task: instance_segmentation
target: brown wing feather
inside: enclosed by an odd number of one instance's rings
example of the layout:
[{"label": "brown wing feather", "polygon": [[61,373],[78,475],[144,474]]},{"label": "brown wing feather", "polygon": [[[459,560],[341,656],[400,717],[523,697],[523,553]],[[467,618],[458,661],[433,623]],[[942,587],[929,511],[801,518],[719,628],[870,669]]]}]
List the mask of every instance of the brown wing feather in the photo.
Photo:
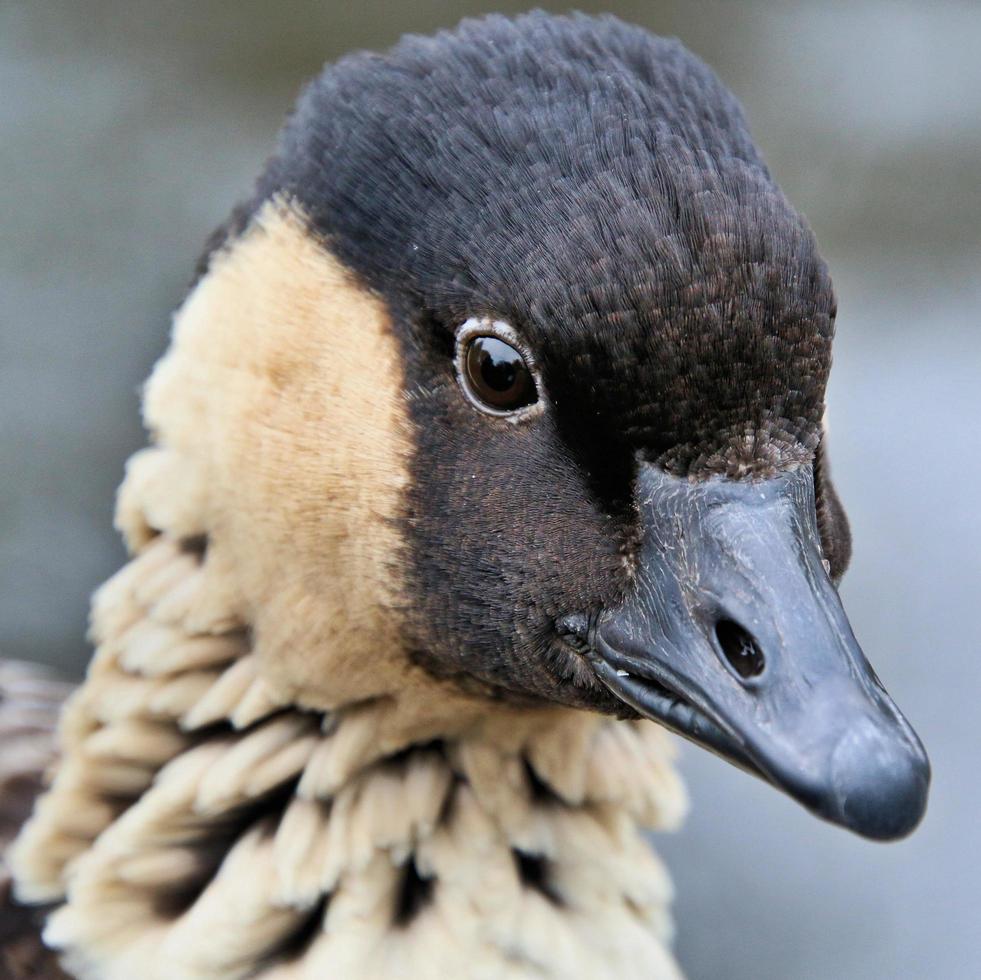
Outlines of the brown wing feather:
[{"label": "brown wing feather", "polygon": [[13,901],[11,875],[4,857],[5,851],[30,813],[34,800],[44,786],[45,773],[56,754],[56,726],[60,708],[71,687],[34,665],[0,659],[0,980],[67,980],[53,953],[43,946],[40,937],[38,910],[24,908]]}]

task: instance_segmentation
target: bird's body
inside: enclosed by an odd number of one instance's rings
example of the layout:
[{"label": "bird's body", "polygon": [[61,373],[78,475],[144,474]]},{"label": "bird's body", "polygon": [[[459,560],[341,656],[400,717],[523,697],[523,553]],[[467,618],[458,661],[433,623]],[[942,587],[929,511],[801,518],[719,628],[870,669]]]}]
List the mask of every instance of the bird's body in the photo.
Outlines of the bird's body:
[{"label": "bird's body", "polygon": [[39,934],[40,915],[36,910],[19,905],[14,899],[12,873],[4,853],[30,813],[34,800],[43,789],[45,774],[57,756],[55,733],[59,712],[70,687],[34,665],[0,660],[0,976],[6,980],[64,980],[65,976],[57,965],[55,954],[44,947]]},{"label": "bird's body", "polygon": [[827,477],[821,423],[835,307],[829,280],[807,227],[779,192],[751,143],[739,108],[710,71],[680,47],[614,21],[530,15],[513,22],[494,17],[430,39],[407,38],[387,56],[354,56],[329,69],[307,90],[255,192],[214,239],[145,396],[154,445],[131,460],[116,517],[135,558],[95,599],[93,667],[63,717],[58,771],[11,855],[22,900],[57,905],[44,935],[78,977],[672,977],[667,878],[641,837],[644,828],[674,826],[685,807],[668,744],[653,718],[786,789],[820,815],[877,838],[909,832],[926,799],[925,759],[912,733],[868,673],[832,587],[849,557],[845,520]]}]

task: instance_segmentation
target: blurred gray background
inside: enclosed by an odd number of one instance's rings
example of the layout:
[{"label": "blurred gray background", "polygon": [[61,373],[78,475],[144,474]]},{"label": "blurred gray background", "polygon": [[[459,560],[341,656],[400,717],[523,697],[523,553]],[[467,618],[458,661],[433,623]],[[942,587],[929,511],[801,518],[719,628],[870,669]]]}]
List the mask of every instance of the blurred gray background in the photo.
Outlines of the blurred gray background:
[{"label": "blurred gray background", "polygon": [[[981,978],[981,730],[978,604],[981,539],[979,424],[981,413],[981,4],[800,0],[796,3],[610,2],[579,8],[610,11],[681,40],[711,64],[743,100],[758,140],[786,192],[813,224],[836,281],[841,311],[830,402],[834,472],[853,524],[857,553],[842,590],[859,639],[929,748],[936,773],[930,810],[922,828],[906,843],[876,846],[823,825],[770,789],[692,748],[683,754],[694,810],[683,832],[657,841],[677,881],[678,954],[691,977],[718,980]],[[524,9],[512,2],[262,2],[258,0],[0,0],[0,652],[50,663],[78,677],[89,653],[83,639],[88,593],[124,559],[110,519],[124,458],[144,442],[138,415],[138,386],[165,345],[170,321],[205,237],[249,187],[302,80],[351,47],[385,47],[406,31],[427,32],[473,13]]]}]

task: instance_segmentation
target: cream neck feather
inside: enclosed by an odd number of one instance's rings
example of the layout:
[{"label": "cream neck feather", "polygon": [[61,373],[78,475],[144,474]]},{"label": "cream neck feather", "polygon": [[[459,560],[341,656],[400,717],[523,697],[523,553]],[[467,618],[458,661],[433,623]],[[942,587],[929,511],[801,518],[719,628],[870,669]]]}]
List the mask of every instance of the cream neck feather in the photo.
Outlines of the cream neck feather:
[{"label": "cream neck feather", "polygon": [[87,680],[72,699],[61,726],[63,756],[52,786],[14,849],[13,862],[22,899],[58,903],[45,934],[77,976],[102,980],[220,978],[675,977],[668,951],[670,883],[640,830],[675,826],[685,805],[666,736],[652,724],[617,722],[562,710],[517,712],[499,708],[467,730],[436,742],[406,745],[393,756],[378,738],[386,723],[387,701],[372,702],[323,715],[285,707],[259,678],[245,632],[218,616],[205,565],[163,536],[151,543],[97,594],[93,628],[99,647]]},{"label": "cream neck feather", "polygon": [[[21,899],[56,905],[44,935],[78,977],[102,980],[211,980],[321,978],[677,977],[668,943],[670,881],[642,835],[644,828],[673,828],[686,807],[666,733],[648,722],[620,722],[563,709],[519,709],[461,694],[407,663],[386,623],[383,580],[391,514],[402,485],[405,435],[394,388],[359,400],[355,379],[398,371],[383,308],[356,288],[288,210],[272,208],[199,286],[178,318],[174,344],[149,384],[147,416],[158,444],[131,459],[116,513],[134,559],[96,594],[91,625],[96,654],[60,725],[61,756],[52,783],[10,854]],[[333,456],[306,432],[328,426]],[[331,488],[331,525],[322,523],[324,487]],[[310,538],[305,551],[292,548],[298,528]],[[372,425],[371,452],[357,426]]]}]

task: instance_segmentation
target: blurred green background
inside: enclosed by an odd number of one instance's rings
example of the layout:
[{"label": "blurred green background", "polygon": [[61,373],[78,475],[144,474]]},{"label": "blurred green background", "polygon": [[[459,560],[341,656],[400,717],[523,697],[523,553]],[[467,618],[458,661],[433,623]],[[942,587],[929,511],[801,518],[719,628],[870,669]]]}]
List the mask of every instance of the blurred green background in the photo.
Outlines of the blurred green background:
[{"label": "blurred green background", "polygon": [[[981,976],[981,780],[978,773],[981,660],[975,614],[981,567],[979,424],[981,413],[981,4],[886,2],[610,2],[579,9],[606,10],[680,39],[710,63],[741,98],[773,172],[816,230],[840,293],[839,335],[830,399],[834,473],[853,522],[857,554],[842,591],[857,633],[891,692],[921,733],[934,760],[935,786],[927,821],[911,840],[894,846],[873,845],[821,824],[776,793],[693,748],[683,754],[694,814],[681,834],[657,840],[677,880],[678,953],[691,978],[742,980],[970,978]],[[428,32],[472,13],[525,9],[514,3],[261,2],[257,0],[0,0],[0,652],[47,662],[78,676],[89,653],[83,639],[88,594],[124,557],[111,525],[112,498],[127,455],[142,444],[137,388],[166,344],[170,311],[180,301],[202,242],[251,184],[302,81],[351,47],[384,48],[405,31]]]}]

